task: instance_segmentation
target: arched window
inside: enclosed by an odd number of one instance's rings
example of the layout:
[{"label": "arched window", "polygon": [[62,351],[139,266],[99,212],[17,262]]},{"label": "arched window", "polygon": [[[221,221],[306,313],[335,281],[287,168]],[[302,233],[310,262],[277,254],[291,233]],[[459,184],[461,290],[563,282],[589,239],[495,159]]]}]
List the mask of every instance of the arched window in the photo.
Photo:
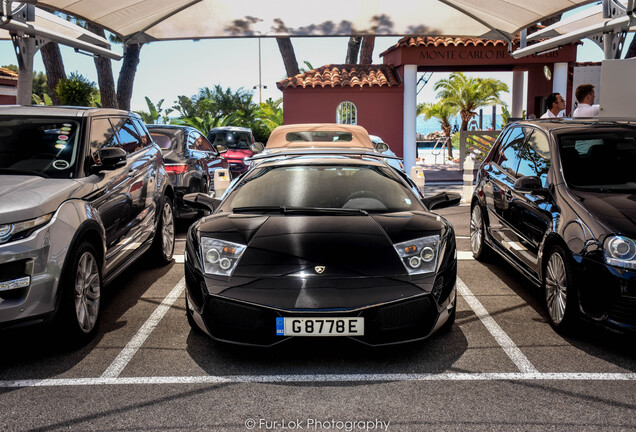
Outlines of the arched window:
[{"label": "arched window", "polygon": [[356,105],[349,101],[344,101],[339,104],[337,108],[336,121],[339,124],[357,124],[357,110]]}]

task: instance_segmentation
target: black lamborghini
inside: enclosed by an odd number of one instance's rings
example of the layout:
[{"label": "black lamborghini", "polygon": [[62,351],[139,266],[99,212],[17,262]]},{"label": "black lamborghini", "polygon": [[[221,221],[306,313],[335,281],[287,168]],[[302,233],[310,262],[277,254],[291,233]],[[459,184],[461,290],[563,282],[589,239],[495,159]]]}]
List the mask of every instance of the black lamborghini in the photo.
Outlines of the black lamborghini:
[{"label": "black lamborghini", "polygon": [[185,262],[187,317],[192,328],[202,330],[216,340],[249,345],[270,346],[295,337],[348,337],[369,345],[395,344],[426,338],[440,328],[449,329],[455,320],[457,266],[455,236],[451,224],[428,209],[458,204],[459,194],[442,194],[425,199],[404,174],[392,168],[380,158],[353,156],[297,155],[260,163],[239,179],[222,202],[201,194],[192,194],[184,198],[196,205],[204,205],[214,209],[213,214],[194,223],[188,231]]}]

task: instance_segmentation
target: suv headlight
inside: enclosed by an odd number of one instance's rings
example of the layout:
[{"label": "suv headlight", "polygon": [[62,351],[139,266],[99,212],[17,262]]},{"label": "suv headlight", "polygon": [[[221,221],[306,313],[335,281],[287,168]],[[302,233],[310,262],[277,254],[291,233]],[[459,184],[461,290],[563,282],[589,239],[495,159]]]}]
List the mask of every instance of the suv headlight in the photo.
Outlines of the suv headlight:
[{"label": "suv headlight", "polygon": [[621,236],[611,236],[606,239],[604,245],[604,259],[607,264],[619,267],[624,267],[634,269],[636,269],[636,243],[634,240]]},{"label": "suv headlight", "polygon": [[208,274],[231,276],[242,254],[247,246],[239,244],[216,239],[207,237],[201,237],[200,245],[204,271]]},{"label": "suv headlight", "polygon": [[409,274],[419,274],[435,272],[437,268],[437,263],[439,252],[439,235],[434,235],[396,244],[394,246],[403,263]]},{"label": "suv headlight", "polygon": [[34,219],[13,223],[0,225],[0,244],[5,243],[12,239],[17,239],[27,237],[31,231],[44,225],[50,221],[54,213],[50,213]]}]

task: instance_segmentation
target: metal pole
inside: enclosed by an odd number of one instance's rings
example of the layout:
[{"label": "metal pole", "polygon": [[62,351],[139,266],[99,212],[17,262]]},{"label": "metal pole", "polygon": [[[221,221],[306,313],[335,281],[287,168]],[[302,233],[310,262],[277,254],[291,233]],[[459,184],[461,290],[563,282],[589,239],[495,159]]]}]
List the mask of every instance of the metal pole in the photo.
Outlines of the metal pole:
[{"label": "metal pole", "polygon": [[258,65],[259,77],[259,106],[262,102],[262,97],[261,90],[262,92],[261,72],[261,38],[259,35],[258,42],[258,59],[259,67]]}]

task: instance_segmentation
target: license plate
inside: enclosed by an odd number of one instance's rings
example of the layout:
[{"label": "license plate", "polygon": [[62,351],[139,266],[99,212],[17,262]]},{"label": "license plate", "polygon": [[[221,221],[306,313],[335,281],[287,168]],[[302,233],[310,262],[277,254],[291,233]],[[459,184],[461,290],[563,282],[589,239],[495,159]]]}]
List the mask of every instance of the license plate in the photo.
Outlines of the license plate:
[{"label": "license plate", "polygon": [[364,336],[364,317],[348,318],[326,318],[278,317],[276,320],[276,334],[280,336]]}]

